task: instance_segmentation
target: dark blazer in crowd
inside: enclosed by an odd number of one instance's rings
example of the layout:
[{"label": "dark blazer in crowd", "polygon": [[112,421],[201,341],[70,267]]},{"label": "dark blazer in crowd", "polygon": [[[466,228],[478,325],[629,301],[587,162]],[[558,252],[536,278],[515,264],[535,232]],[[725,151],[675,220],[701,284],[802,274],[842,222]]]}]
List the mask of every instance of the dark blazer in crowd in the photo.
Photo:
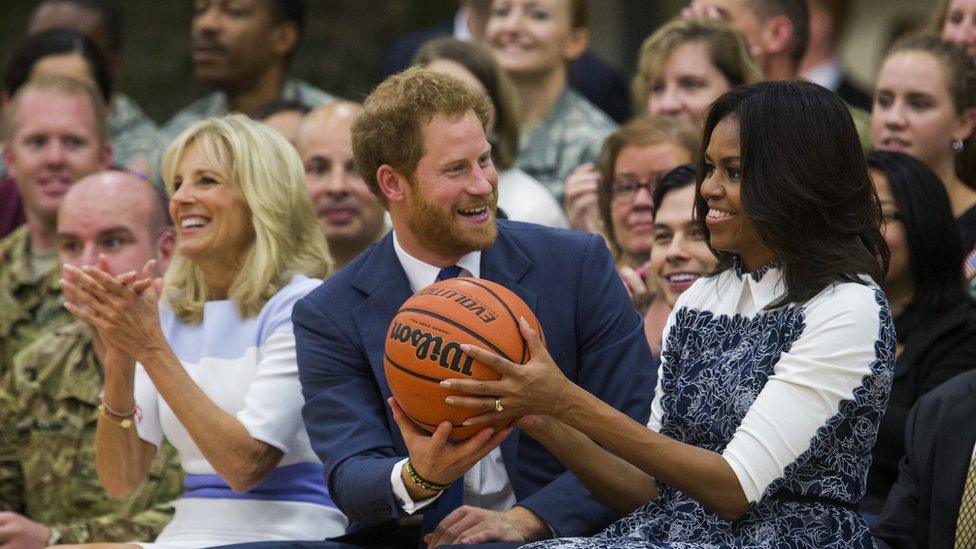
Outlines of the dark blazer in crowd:
[{"label": "dark blazer in crowd", "polygon": [[835,92],[849,105],[871,113],[873,104],[873,100],[870,94],[864,91],[849,79],[846,73],[845,73]]},{"label": "dark blazer in crowd", "polygon": [[[392,232],[299,302],[293,310],[301,385],[306,401],[303,414],[313,447],[324,464],[330,495],[352,522],[351,528],[388,524],[403,514],[391,488],[391,469],[409,454],[386,401],[391,394],[384,373],[384,344],[389,324],[402,303],[412,294],[408,279],[395,254]],[[520,296],[537,315],[553,358],[568,378],[643,424],[648,420],[651,392],[651,356],[639,318],[615,270],[611,256],[600,236],[545,228],[536,225],[500,220],[497,241],[481,255],[481,278],[502,284]],[[517,502],[537,515],[561,536],[591,535],[610,523],[617,514],[595,500],[586,488],[537,442],[515,430],[500,447]]]},{"label": "dark blazer in crowd", "polygon": [[15,181],[9,175],[0,178],[0,238],[2,238],[24,223],[26,219],[20,196],[17,190]]},{"label": "dark blazer in crowd", "polygon": [[906,455],[901,464],[897,483],[893,486],[874,533],[880,549],[953,549],[956,525],[964,484],[976,441],[976,371],[971,371],[953,378],[921,398],[909,415],[906,433]]},{"label": "dark blazer in crowd", "polygon": [[[588,51],[571,64],[568,76],[570,86],[582,94],[591,102],[620,124],[631,118],[632,110],[628,77],[621,71],[607,64],[594,54]],[[409,67],[415,54],[425,42],[438,37],[452,35],[453,31],[453,21],[449,21],[433,27],[410,34],[393,42],[387,51],[383,67],[383,78],[403,70]]]},{"label": "dark blazer in crowd", "polygon": [[905,427],[911,408],[920,397],[952,377],[976,367],[976,303],[966,300],[948,312],[938,315],[912,313],[911,308],[895,319],[898,342],[905,346],[896,361],[890,399],[879,429],[879,433],[868,478],[868,492],[861,504],[862,510],[875,514],[880,512],[888,493],[898,476],[898,464],[905,452]]}]

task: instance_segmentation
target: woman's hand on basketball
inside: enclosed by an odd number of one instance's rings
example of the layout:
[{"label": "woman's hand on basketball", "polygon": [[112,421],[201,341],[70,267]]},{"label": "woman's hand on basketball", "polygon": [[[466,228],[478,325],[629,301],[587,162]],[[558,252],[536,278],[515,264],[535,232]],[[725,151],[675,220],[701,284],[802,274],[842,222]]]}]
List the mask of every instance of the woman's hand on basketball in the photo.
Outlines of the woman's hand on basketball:
[{"label": "woman's hand on basketball", "polygon": [[[512,431],[511,426],[496,432],[493,428],[486,427],[467,440],[459,443],[451,443],[448,438],[453,427],[449,421],[442,422],[432,434],[418,427],[404,412],[392,396],[388,401],[394,418],[400,430],[406,444],[412,465],[417,474],[428,481],[440,484],[449,484],[462,476],[476,463],[502,442]],[[412,496],[415,490],[410,490],[413,481],[404,481]]]},{"label": "woman's hand on basketball", "polygon": [[465,421],[463,425],[481,425],[501,418],[516,417],[530,414],[558,416],[562,407],[566,404],[568,394],[577,386],[567,379],[552,359],[537,332],[522,318],[519,322],[521,332],[529,347],[530,359],[524,366],[517,364],[486,350],[470,345],[462,345],[462,351],[501,374],[501,378],[495,381],[483,380],[451,379],[442,381],[441,386],[449,390],[467,393],[473,396],[450,396],[445,399],[447,403],[459,407],[486,412]]}]

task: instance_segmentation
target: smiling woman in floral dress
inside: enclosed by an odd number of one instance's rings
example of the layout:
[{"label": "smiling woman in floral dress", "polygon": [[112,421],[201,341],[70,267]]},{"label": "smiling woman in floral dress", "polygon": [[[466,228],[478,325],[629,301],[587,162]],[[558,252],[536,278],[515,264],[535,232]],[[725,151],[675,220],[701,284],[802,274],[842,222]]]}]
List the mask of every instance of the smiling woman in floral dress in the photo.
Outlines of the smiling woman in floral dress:
[{"label": "smiling woman in floral dress", "polygon": [[551,547],[759,547],[774,543],[794,547],[874,547],[867,527],[854,508],[863,495],[870,454],[890,388],[895,336],[885,295],[879,289],[888,255],[880,230],[881,212],[850,115],[836,95],[809,83],[771,82],[743,87],[723,95],[712,107],[706,120],[697,187],[696,218],[720,262],[717,272],[696,282],[677,301],[666,328],[660,375],[648,427],[638,424],[562,377],[533,330],[522,326],[534,356],[526,366],[517,366],[485,351],[466,346],[464,350],[503,373],[499,381],[449,380],[443,385],[472,395],[447,397],[450,403],[487,412],[468,421],[475,424],[502,416],[526,416],[519,425],[548,448],[602,500],[628,515],[594,538],[558,539],[533,545]]}]

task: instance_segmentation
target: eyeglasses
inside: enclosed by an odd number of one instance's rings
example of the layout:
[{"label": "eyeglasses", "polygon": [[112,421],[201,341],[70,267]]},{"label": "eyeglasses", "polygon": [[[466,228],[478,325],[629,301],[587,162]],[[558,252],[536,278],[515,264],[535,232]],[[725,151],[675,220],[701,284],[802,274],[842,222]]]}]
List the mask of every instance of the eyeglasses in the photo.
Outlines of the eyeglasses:
[{"label": "eyeglasses", "polygon": [[629,203],[633,202],[640,188],[645,189],[649,195],[653,195],[653,191],[660,179],[660,175],[655,175],[647,180],[642,182],[635,179],[614,180],[611,185],[611,197],[613,201],[620,203]]}]

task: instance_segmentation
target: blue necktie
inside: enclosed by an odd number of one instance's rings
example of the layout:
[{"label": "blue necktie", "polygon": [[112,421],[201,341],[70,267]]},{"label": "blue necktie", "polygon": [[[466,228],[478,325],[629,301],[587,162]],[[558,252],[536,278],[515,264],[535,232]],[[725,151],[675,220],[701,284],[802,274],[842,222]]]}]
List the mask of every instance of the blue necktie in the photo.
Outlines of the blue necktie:
[{"label": "blue necktie", "polygon": [[460,266],[455,265],[440,270],[435,280],[436,281],[440,281],[444,280],[459,277],[462,270]]},{"label": "blue necktie", "polygon": [[[450,488],[443,493],[439,498],[424,510],[421,531],[420,547],[425,549],[426,545],[423,541],[423,536],[432,532],[441,521],[450,513],[462,505],[463,491],[463,476],[451,484]],[[455,265],[441,270],[436,277],[436,281],[444,280],[458,277],[462,269]]]}]

